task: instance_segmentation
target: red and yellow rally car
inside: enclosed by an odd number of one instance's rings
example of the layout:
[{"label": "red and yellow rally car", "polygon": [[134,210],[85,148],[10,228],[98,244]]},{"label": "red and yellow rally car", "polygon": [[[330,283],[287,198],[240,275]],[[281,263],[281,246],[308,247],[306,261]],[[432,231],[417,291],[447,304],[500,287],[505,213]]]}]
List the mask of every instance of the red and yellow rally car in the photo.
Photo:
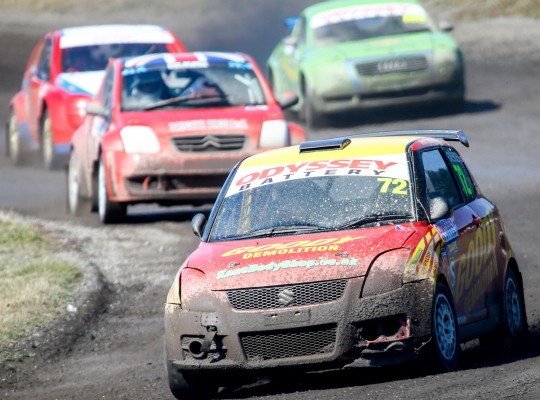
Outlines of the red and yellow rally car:
[{"label": "red and yellow rally car", "polygon": [[107,65],[109,58],[153,53],[186,51],[184,46],[174,34],[162,27],[153,25],[95,25],[66,28],[53,31],[44,35],[36,45],[31,54],[24,73],[21,90],[11,99],[7,129],[7,152],[14,165],[19,165],[26,161],[26,155],[39,152],[45,168],[50,169],[65,165],[69,151],[72,134],[84,119],[86,102],[97,92],[103,76],[103,71]]},{"label": "red and yellow rally car", "polygon": [[409,360],[424,352],[443,370],[453,370],[457,366],[460,343],[476,338],[497,338],[501,332],[515,339],[527,332],[522,277],[497,207],[482,194],[461,157],[447,141],[458,141],[468,146],[467,138],[461,131],[415,131],[378,133],[309,142],[252,156],[239,163],[229,176],[208,219],[201,213],[192,218],[193,231],[202,238],[199,246],[182,265],[167,296],[165,311],[165,356],[170,388],[177,398],[208,394],[240,372],[262,373],[271,368],[292,367],[309,370],[385,365]]},{"label": "red and yellow rally car", "polygon": [[68,169],[68,192],[69,208],[72,214],[78,214],[83,206],[81,199],[91,199],[93,209],[98,211],[102,223],[120,222],[126,215],[127,206],[139,203],[156,203],[161,205],[198,204],[214,202],[229,172],[241,159],[261,151],[302,142],[306,137],[302,127],[285,121],[282,109],[294,104],[298,99],[293,96],[280,102],[276,100],[260,69],[249,56],[235,53],[199,53],[156,54],[112,60],[107,68],[102,86],[95,100],[88,105],[86,118],[74,135]]}]

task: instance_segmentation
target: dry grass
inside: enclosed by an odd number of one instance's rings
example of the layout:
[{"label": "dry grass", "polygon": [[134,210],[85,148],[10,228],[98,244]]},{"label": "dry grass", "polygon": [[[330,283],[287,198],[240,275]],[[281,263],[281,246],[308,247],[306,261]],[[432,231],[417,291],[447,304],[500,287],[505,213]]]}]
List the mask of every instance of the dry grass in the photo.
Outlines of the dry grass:
[{"label": "dry grass", "polygon": [[51,322],[65,306],[75,287],[82,277],[81,271],[73,265],[54,256],[54,247],[52,241],[32,227],[10,218],[6,218],[0,215],[0,362],[11,357],[8,350],[9,344],[37,327]]}]

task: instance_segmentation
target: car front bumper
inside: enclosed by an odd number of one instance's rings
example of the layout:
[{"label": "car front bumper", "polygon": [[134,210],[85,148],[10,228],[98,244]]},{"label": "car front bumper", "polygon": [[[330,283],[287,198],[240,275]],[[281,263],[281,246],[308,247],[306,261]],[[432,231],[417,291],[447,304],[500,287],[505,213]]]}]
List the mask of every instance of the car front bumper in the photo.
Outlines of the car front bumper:
[{"label": "car front bumper", "polygon": [[215,292],[200,301],[201,311],[188,311],[175,304],[165,304],[166,357],[169,363],[179,371],[217,372],[222,370],[241,371],[258,370],[283,367],[295,367],[305,370],[315,370],[390,365],[414,358],[425,347],[431,335],[431,315],[433,283],[428,280],[407,284],[398,290],[365,298],[359,298],[364,278],[356,278],[348,281],[344,294],[338,300],[312,305],[278,309],[254,310],[240,310],[232,308],[226,292]]},{"label": "car front bumper", "polygon": [[253,151],[243,151],[207,153],[181,153],[173,151],[157,154],[127,154],[122,151],[113,151],[106,153],[107,161],[106,165],[111,182],[112,193],[109,195],[112,201],[130,204],[141,203],[158,203],[164,205],[189,204],[197,204],[214,201],[218,194],[229,173],[237,162],[253,153]]}]

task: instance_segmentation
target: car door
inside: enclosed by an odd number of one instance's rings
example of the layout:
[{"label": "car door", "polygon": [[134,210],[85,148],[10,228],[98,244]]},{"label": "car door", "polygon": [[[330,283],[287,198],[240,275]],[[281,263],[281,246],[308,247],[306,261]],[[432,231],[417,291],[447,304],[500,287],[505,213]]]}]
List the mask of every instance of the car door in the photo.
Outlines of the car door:
[{"label": "car door", "polygon": [[458,324],[468,323],[485,317],[486,310],[477,302],[466,301],[466,294],[470,292],[473,282],[469,275],[471,270],[478,264],[480,255],[469,246],[474,243],[479,225],[479,220],[474,210],[470,208],[466,198],[454,173],[451,165],[443,154],[440,148],[434,148],[422,152],[421,158],[425,176],[426,194],[428,200],[438,197],[442,197],[447,201],[452,213],[449,218],[435,222],[435,227],[444,239],[444,245],[441,251],[441,256],[447,261],[449,276],[450,289],[454,298]]},{"label": "car door", "polygon": [[34,65],[30,71],[29,80],[29,85],[27,93],[27,113],[30,132],[34,142],[39,143],[41,116],[42,108],[46,87],[49,84],[50,76],[52,49],[52,38],[49,37],[44,40],[42,48],[38,50],[39,54]]},{"label": "car door", "polygon": [[101,139],[108,130],[112,116],[112,97],[114,81],[114,69],[112,65],[107,68],[104,76],[101,87],[93,101],[100,104],[107,115],[87,115],[88,120],[87,127],[88,131],[86,135],[87,142],[86,147],[86,162],[85,168],[90,177],[93,172],[94,162],[98,159]]},{"label": "car door", "polygon": [[499,243],[498,213],[494,204],[480,194],[464,162],[455,149],[444,146],[443,150],[462,193],[471,212],[470,218],[476,226],[473,237],[471,237],[466,245],[466,254],[462,255],[460,264],[457,270],[457,297],[458,303],[463,310],[468,310],[465,321],[470,322],[487,317],[490,306],[495,306],[497,302],[497,289],[500,285],[500,281],[504,275],[505,260],[497,258]]}]

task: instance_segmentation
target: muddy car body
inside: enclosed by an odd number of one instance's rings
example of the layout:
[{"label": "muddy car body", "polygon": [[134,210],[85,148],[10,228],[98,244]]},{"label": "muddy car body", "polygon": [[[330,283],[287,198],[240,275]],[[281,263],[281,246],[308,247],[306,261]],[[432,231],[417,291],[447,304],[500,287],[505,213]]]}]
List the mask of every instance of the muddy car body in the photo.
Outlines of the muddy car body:
[{"label": "muddy car body", "polygon": [[[301,126],[287,122],[282,111],[288,104],[276,101],[261,71],[249,56],[235,53],[200,53],[159,54],[112,60],[107,68],[101,90],[87,108],[88,115],[73,137],[68,172],[68,188],[69,208],[74,215],[81,211],[81,199],[89,199],[104,223],[120,221],[126,214],[127,206],[140,203],[156,203],[160,205],[205,204],[215,200],[229,172],[238,161],[255,153],[304,141],[305,133]],[[286,100],[291,104],[297,100],[293,97]]]},{"label": "muddy car body", "polygon": [[40,39],[31,54],[24,73],[21,90],[11,99],[7,129],[7,151],[14,164],[21,164],[34,154],[40,155],[45,168],[49,169],[64,166],[69,154],[70,142],[73,133],[83,120],[87,103],[98,90],[109,58],[160,52],[177,52],[186,50],[175,34],[162,27],[153,25],[119,25],[94,25],[65,28],[49,32]]},{"label": "muddy car body", "polygon": [[456,140],[469,145],[463,133],[451,131],[386,132],[312,142],[247,158],[231,173],[209,217],[195,216],[192,230],[201,236],[201,244],[182,265],[168,294],[165,310],[166,355],[171,391],[178,397],[209,389],[200,385],[200,378],[211,373],[219,386],[219,373],[259,372],[277,368],[321,369],[387,365],[407,361],[425,353],[442,370],[456,369],[460,343],[479,337],[489,337],[502,330],[515,339],[527,329],[521,276],[497,207],[482,194],[459,154],[447,141]]}]

